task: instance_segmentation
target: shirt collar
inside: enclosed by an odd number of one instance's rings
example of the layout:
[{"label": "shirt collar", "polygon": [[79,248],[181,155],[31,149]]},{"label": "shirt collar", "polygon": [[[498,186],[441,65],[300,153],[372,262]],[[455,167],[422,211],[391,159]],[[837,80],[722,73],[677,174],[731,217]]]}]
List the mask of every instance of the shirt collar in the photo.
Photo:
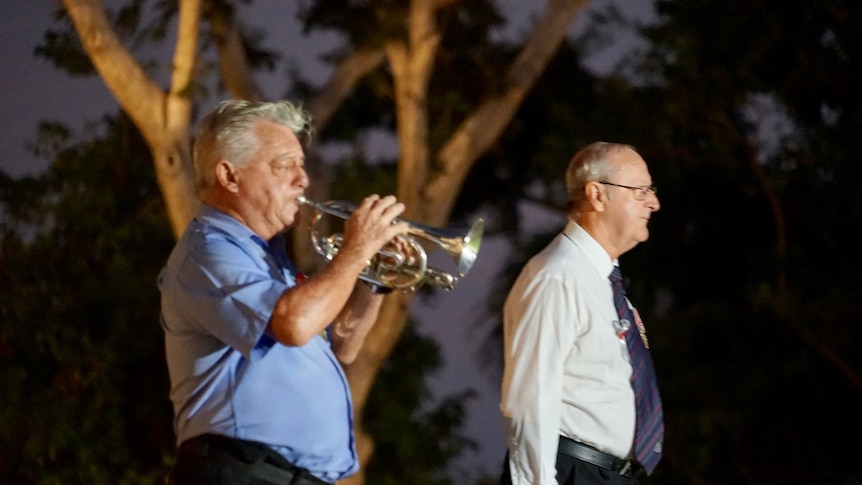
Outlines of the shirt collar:
[{"label": "shirt collar", "polygon": [[202,203],[198,211],[197,218],[201,223],[228,234],[240,240],[250,238],[261,240],[252,230],[233,217],[207,204]]},{"label": "shirt collar", "polygon": [[605,277],[610,275],[614,267],[619,265],[618,259],[611,259],[607,252],[586,230],[574,221],[569,219],[567,224],[562,233],[582,250],[590,262],[599,274]]},{"label": "shirt collar", "polygon": [[275,259],[279,266],[287,268],[294,275],[298,273],[294,265],[288,260],[285,250],[285,242],[283,234],[278,234],[269,241],[265,240],[235,218],[203,202],[198,211],[197,218],[200,223],[227,234],[240,241],[250,240]]}]

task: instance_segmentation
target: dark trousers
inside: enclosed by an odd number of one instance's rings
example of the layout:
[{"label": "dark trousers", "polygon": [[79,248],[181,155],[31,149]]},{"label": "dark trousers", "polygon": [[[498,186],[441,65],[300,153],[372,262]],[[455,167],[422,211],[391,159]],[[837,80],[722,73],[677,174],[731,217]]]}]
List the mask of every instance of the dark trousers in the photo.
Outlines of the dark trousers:
[{"label": "dark trousers", "polygon": [[[637,485],[639,481],[635,478],[630,478],[583,461],[573,457],[558,453],[556,461],[557,480],[560,485],[605,485],[609,484],[630,485]],[[503,469],[500,481],[501,485],[512,485],[509,463],[509,457],[507,451],[503,464]]]},{"label": "dark trousers", "polygon": [[207,434],[193,438],[182,444],[179,450],[176,463],[171,472],[168,483],[170,485],[330,485],[312,476],[308,471],[294,465],[263,443],[236,439],[218,435]]}]

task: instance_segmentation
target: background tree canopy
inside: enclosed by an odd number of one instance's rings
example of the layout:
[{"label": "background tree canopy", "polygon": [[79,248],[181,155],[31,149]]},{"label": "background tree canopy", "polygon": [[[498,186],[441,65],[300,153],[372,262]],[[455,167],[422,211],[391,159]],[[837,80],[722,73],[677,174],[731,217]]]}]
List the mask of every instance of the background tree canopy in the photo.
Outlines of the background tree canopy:
[{"label": "background tree canopy", "polygon": [[[816,2],[790,7],[782,2],[701,2],[659,1],[659,22],[642,30],[650,44],[612,76],[595,81],[588,92],[566,91],[571,82],[535,90],[519,116],[521,130],[502,137],[517,146],[523,139],[544,147],[523,155],[545,158],[559,136],[581,137],[575,146],[597,138],[622,140],[637,146],[650,165],[663,207],[651,221],[651,240],[622,258],[633,283],[631,296],[646,316],[667,408],[668,446],[656,483],[857,483],[862,475],[856,470],[818,464],[851,460],[857,449],[852,437],[862,426],[857,410],[862,402],[862,359],[856,350],[859,340],[859,239],[851,228],[859,219],[859,147],[850,140],[860,132],[859,58],[860,6],[846,2]],[[568,109],[583,125],[540,121]],[[561,162],[551,173],[562,173],[567,148],[555,158]],[[587,117],[584,106],[597,106]]]},{"label": "background tree canopy", "polygon": [[[649,484],[860,483],[862,473],[853,467],[862,420],[862,359],[859,352],[860,241],[854,227],[862,215],[859,189],[860,77],[860,4],[841,0],[787,3],[774,0],[658,0],[656,21],[639,28],[645,42],[608,75],[584,68],[584,59],[621,26],[621,12],[610,10],[590,19],[588,34],[563,42],[499,139],[473,165],[454,204],[453,220],[468,219],[477,209],[491,214],[491,232],[509,240],[518,252],[507,261],[487,305],[497,312],[518,268],[560,228],[548,227],[548,234],[525,233],[524,216],[539,207],[558,216],[565,206],[561,175],[571,154],[597,138],[635,145],[650,165],[663,208],[652,219],[650,240],[623,257],[632,297],[646,319],[666,407],[667,439],[666,458]],[[0,273],[5,277],[0,299],[0,476],[15,483],[158,483],[171,459],[173,445],[154,280],[173,242],[146,142],[126,115],[104,117],[99,135],[74,135],[71,129],[46,122],[41,128],[36,152],[52,163],[46,174],[16,179],[0,174]],[[375,382],[363,420],[377,450],[367,468],[367,483],[464,483],[448,470],[454,458],[472,446],[489,446],[460,434],[469,391],[430,406],[423,378],[440,364],[437,348],[408,328]],[[466,1],[438,16],[439,25],[451,25],[429,81],[429,147],[441,147],[475,103],[502,89],[500,70],[516,56],[517,44],[482,41],[502,19],[487,2]],[[333,166],[331,193],[355,199],[360,188],[393,187],[397,181],[395,160],[367,160],[360,149],[362,129],[397,130],[391,71],[379,68],[362,79],[320,136],[358,148]],[[365,25],[403,14],[405,2],[380,2],[387,8],[346,11],[351,2],[310,3],[303,18],[308,28],[337,28],[358,45],[376,45]],[[67,29],[49,32],[39,50],[76,74],[93,72]],[[132,39],[160,39],[171,8],[151,23],[141,22],[142,2],[132,2],[113,19]],[[246,36],[247,53],[256,67],[282,61]],[[499,341],[491,341],[483,356],[499,371]],[[295,96],[314,92],[313,83],[295,79]],[[241,10],[244,2],[214,2]],[[380,38],[400,33],[381,29]]]}]

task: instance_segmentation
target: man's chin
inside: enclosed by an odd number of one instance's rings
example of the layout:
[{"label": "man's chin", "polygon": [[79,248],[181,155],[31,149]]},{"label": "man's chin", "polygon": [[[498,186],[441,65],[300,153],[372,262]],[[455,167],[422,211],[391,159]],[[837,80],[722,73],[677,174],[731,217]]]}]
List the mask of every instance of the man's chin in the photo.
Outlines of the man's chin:
[{"label": "man's chin", "polygon": [[298,226],[298,218],[293,219],[295,220],[287,220],[283,221],[282,229],[277,232],[280,234],[284,234],[294,228]]}]

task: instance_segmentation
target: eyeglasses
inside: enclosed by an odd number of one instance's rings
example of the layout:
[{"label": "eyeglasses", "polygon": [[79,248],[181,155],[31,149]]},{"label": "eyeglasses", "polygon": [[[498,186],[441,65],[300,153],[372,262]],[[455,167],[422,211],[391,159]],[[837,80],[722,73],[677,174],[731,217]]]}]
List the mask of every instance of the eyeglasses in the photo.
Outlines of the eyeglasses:
[{"label": "eyeglasses", "polygon": [[599,181],[598,183],[627,189],[631,190],[636,201],[641,201],[645,200],[648,194],[657,195],[657,186],[630,186],[624,185],[603,181]]}]

